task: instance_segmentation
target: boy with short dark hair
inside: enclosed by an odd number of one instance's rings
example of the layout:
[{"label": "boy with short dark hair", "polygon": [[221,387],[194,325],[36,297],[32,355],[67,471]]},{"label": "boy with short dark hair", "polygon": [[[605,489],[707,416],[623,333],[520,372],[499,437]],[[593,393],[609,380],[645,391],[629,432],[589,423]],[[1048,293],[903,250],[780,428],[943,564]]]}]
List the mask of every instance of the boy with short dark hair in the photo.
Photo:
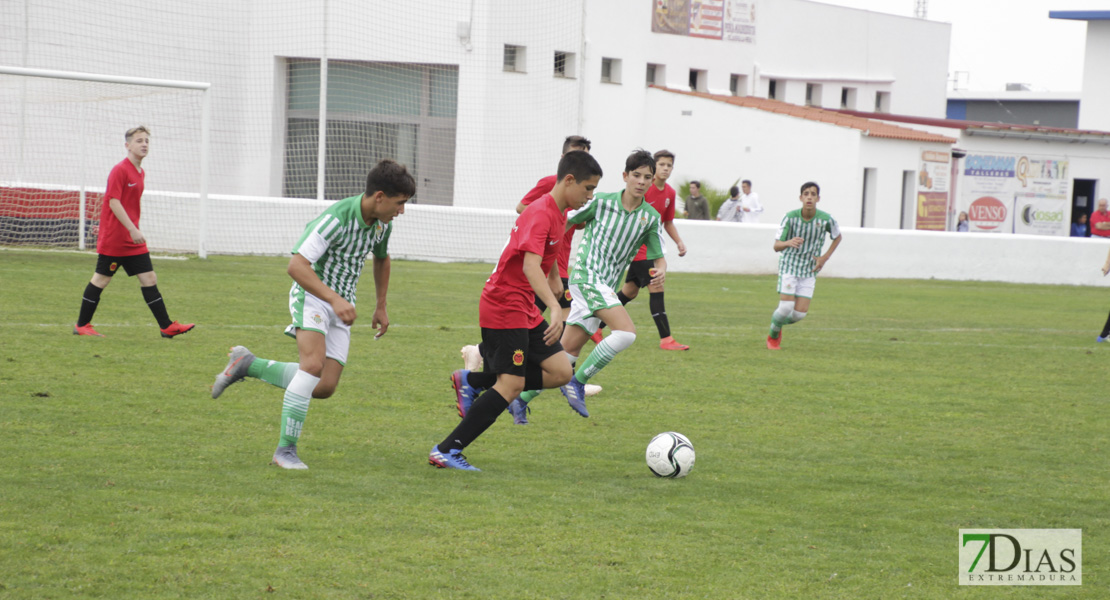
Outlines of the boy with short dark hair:
[{"label": "boy with short dark hair", "polygon": [[227,387],[249,375],[285,389],[278,446],[271,462],[285,469],[303,470],[308,468],[297,455],[297,446],[311,398],[328,398],[334,393],[346,363],[350,344],[350,329],[356,318],[356,290],[366,258],[373,253],[376,305],[372,318],[372,327],[378,330],[375,339],[385,334],[389,325],[386,303],[391,264],[387,248],[394,217],[404,213],[405,204],[415,193],[415,181],[404,166],[387,159],[380,162],[368,173],[365,193],[336,202],[310,223],[294,246],[287,272],[294,281],[290,291],[289,304],[292,321],[284,333],[296,339],[300,363],[284,363],[257,358],[244,346],[233,346],[226,369],[217,375],[212,390],[212,398],[218,398]]},{"label": "boy with short dark hair", "polygon": [[[774,311],[767,341],[767,349],[776,350],[780,349],[782,327],[802,320],[806,315],[814,292],[817,273],[822,269],[843,239],[837,223],[828,213],[817,210],[816,206],[820,199],[820,189],[817,183],[807,182],[802,185],[800,199],[803,207],[787,213],[781,222],[778,236],[773,246],[775,252],[780,252],[778,290],[781,299],[778,308]],[[827,252],[821,254],[827,233],[833,240]]]}]

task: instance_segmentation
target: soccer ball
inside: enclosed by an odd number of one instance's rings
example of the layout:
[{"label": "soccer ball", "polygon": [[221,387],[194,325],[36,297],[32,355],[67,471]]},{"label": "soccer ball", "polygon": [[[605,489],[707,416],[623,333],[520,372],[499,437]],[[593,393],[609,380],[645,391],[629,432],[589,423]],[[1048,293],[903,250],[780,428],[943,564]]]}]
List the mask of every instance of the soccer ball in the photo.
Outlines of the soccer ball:
[{"label": "soccer ball", "polygon": [[686,476],[694,465],[695,459],[695,451],[690,441],[684,436],[676,432],[665,432],[656,436],[649,442],[646,452],[646,461],[650,471],[658,477],[678,478]]}]

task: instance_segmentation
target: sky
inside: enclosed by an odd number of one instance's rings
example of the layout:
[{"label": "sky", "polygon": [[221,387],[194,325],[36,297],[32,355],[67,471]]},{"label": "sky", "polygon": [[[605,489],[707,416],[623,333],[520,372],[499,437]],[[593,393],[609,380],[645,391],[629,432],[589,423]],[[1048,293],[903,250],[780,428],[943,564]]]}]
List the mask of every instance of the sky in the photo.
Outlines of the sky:
[{"label": "sky", "polygon": [[[971,91],[1003,91],[1007,83],[1026,83],[1036,92],[1077,92],[1081,91],[1085,44],[1086,22],[1048,18],[1049,11],[1094,10],[1110,10],[1108,0],[928,0],[927,19],[952,24],[949,57],[949,90],[953,89],[952,80],[958,71],[959,89]],[[910,17],[914,16],[916,0],[814,0],[824,3]]]}]

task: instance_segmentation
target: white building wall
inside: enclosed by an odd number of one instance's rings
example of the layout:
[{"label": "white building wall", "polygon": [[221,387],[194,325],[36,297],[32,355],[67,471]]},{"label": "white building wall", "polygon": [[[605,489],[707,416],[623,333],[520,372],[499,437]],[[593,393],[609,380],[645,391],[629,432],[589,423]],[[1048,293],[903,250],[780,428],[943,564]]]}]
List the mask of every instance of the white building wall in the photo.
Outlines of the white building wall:
[{"label": "white building wall", "polygon": [[1110,70],[1110,21],[1102,20],[1087,21],[1086,44],[1083,83],[1079,112],[1078,128],[1083,129],[1105,131],[1110,131],[1110,78],[1106,77]]}]

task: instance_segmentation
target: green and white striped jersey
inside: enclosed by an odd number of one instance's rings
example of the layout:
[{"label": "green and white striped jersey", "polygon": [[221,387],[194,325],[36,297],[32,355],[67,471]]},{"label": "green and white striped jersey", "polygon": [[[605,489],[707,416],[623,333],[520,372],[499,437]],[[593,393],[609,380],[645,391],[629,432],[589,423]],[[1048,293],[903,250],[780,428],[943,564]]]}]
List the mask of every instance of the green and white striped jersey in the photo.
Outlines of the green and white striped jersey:
[{"label": "green and white striped jersey", "polygon": [[626,210],[621,203],[622,192],[597,193],[588,204],[579,210],[568,213],[567,225],[585,224],[585,229],[576,254],[575,263],[569,279],[570,283],[604,284],[614,290],[618,289],[625,271],[641,246],[647,245],[647,258],[651,260],[664,256],[660,214],[645,200],[633,211]]},{"label": "green and white striped jersey", "polygon": [[[376,220],[369,224],[364,222],[360,206],[362,194],[336,202],[306,226],[305,231],[292,249],[292,253],[301,255],[312,264],[315,272],[322,282],[353,305],[356,303],[356,291],[361,271],[370,252],[380,259],[388,257],[387,246],[392,229],[392,223],[384,224]],[[290,294],[298,294],[304,292],[295,281]]]},{"label": "green and white striped jersey", "polygon": [[787,212],[780,225],[777,240],[786,241],[796,237],[801,237],[805,240],[799,248],[788,247],[781,251],[779,262],[779,275],[794,275],[800,277],[810,277],[815,275],[816,259],[821,253],[827,233],[834,240],[842,235],[835,219],[827,213],[817,210],[814,216],[808,220],[802,218],[802,208]]}]

